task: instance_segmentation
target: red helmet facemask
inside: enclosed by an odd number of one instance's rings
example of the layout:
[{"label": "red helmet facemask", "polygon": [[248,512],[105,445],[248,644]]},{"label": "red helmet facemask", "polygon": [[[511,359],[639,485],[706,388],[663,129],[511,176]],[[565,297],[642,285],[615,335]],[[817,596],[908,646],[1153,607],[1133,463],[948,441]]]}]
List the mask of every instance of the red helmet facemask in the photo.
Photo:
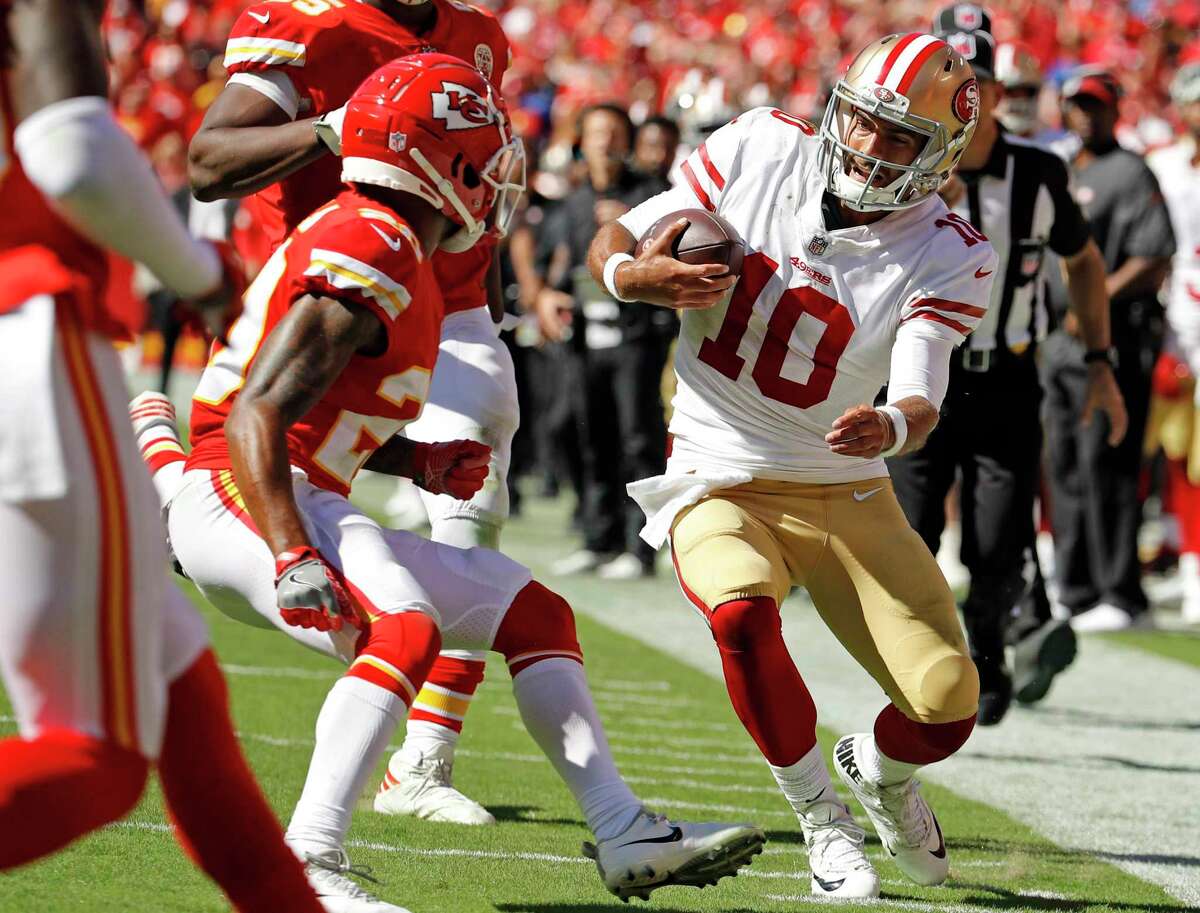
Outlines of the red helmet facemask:
[{"label": "red helmet facemask", "polygon": [[461,228],[440,244],[443,249],[456,252],[470,249],[488,229],[503,237],[525,185],[525,162],[522,144],[512,134],[503,100],[480,72],[458,58],[443,54],[430,53],[406,56],[387,63],[364,81],[347,104],[342,133],[343,181],[381,186],[418,195]]}]

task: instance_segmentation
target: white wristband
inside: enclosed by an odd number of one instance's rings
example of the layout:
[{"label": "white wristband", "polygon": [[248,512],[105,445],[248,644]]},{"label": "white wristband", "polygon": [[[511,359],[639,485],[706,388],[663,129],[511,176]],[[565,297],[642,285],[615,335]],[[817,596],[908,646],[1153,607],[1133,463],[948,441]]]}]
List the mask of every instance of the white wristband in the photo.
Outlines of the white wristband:
[{"label": "white wristband", "polygon": [[881,451],[880,457],[886,458],[896,455],[903,447],[907,439],[907,423],[904,415],[896,406],[885,405],[877,407],[877,411],[888,416],[892,424],[894,435],[894,441],[891,447]]},{"label": "white wristband", "polygon": [[627,253],[614,253],[606,261],[603,272],[603,282],[605,287],[612,296],[619,301],[630,301],[635,300],[622,297],[618,292],[615,286],[615,271],[621,264],[634,261],[634,257]]}]

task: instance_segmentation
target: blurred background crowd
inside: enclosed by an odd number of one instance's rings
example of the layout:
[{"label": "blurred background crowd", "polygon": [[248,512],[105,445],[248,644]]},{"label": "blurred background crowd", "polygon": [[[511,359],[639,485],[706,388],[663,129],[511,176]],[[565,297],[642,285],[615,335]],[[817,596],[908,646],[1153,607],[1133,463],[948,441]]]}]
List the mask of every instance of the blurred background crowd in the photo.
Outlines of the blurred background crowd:
[{"label": "blurred background crowd", "polygon": [[[561,573],[596,572],[612,579],[654,573],[654,556],[636,536],[640,516],[624,494],[624,482],[660,472],[669,444],[665,431],[670,394],[669,362],[674,316],[617,304],[587,276],[582,261],[595,228],[667,186],[672,165],[710,131],[745,109],[768,103],[819,122],[830,87],[855,51],[883,33],[927,28],[939,0],[761,0],[752,4],[721,0],[482,0],[499,18],[514,51],[503,89],[516,128],[529,150],[531,168],[525,215],[502,251],[510,318],[506,335],[518,364],[523,423],[515,446],[513,480],[532,479],[525,493],[574,493],[580,549],[558,565]],[[1200,63],[1200,0],[996,0],[987,4],[998,43],[1020,42],[1044,78],[1036,99],[1041,128],[1061,130],[1059,88],[1080,66],[1103,66],[1122,84],[1118,136],[1125,147],[1142,154],[1174,142],[1182,128],[1167,89],[1181,64]],[[105,30],[112,61],[112,93],[120,120],[150,156],[163,182],[184,208],[191,206],[186,184],[188,140],[226,80],[221,58],[226,37],[246,0],[112,0]],[[166,342],[168,367],[177,335],[169,302],[135,283],[129,306],[145,308],[148,330],[141,352],[157,365]],[[1166,513],[1152,509],[1143,558],[1154,572],[1174,567],[1174,526]],[[419,503],[402,489],[386,507],[397,526],[419,522]],[[198,366],[204,355],[196,344],[182,347],[174,360]],[[1156,504],[1154,462],[1146,460],[1145,493]],[[235,219],[233,231],[253,229]],[[942,557],[953,574],[954,556]]]}]

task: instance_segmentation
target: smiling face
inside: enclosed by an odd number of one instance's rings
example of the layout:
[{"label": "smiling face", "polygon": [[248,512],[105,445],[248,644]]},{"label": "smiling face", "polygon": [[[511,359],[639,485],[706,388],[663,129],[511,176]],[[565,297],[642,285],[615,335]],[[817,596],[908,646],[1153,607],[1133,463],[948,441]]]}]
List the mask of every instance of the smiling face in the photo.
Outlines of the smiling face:
[{"label": "smiling face", "polygon": [[[926,138],[913,131],[856,108],[851,115],[843,137],[843,142],[854,152],[899,165],[909,165],[914,161],[926,144]],[[886,187],[902,174],[898,169],[882,167],[872,176],[874,164],[871,160],[852,154],[846,154],[844,165],[846,174],[858,181],[877,187]]]}]

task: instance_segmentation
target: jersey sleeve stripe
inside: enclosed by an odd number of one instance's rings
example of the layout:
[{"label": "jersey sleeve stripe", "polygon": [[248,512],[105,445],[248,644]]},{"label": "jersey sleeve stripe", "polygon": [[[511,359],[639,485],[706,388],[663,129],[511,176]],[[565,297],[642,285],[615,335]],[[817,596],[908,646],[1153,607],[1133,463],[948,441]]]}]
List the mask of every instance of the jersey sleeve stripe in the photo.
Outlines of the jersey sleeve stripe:
[{"label": "jersey sleeve stripe", "polygon": [[227,43],[223,65],[228,68],[240,63],[257,63],[271,65],[304,66],[306,61],[306,48],[304,44],[277,39],[253,37],[231,37]]},{"label": "jersey sleeve stripe", "polygon": [[392,319],[397,318],[408,306],[411,301],[411,295],[402,283],[397,282],[381,271],[356,259],[337,252],[313,248],[305,276],[322,276],[337,289],[357,290],[378,302]]},{"label": "jersey sleeve stripe", "polygon": [[707,151],[706,144],[702,143],[698,149],[699,157],[707,173],[712,179],[718,190],[723,190],[725,186],[725,180],[718,170],[712,162]]},{"label": "jersey sleeve stripe", "polygon": [[923,319],[940,323],[960,333],[964,336],[969,335],[971,328],[959,322],[934,311],[921,310],[908,316],[900,322],[903,323],[913,319]]},{"label": "jersey sleeve stripe", "polygon": [[685,160],[681,166],[681,171],[688,183],[702,205],[711,212],[715,212],[715,208],[706,192],[702,188],[696,176],[689,163]]},{"label": "jersey sleeve stripe", "polygon": [[934,309],[956,313],[975,318],[984,318],[987,309],[981,307],[960,302],[937,298],[927,298],[915,301],[910,306],[913,311],[928,309]]}]

